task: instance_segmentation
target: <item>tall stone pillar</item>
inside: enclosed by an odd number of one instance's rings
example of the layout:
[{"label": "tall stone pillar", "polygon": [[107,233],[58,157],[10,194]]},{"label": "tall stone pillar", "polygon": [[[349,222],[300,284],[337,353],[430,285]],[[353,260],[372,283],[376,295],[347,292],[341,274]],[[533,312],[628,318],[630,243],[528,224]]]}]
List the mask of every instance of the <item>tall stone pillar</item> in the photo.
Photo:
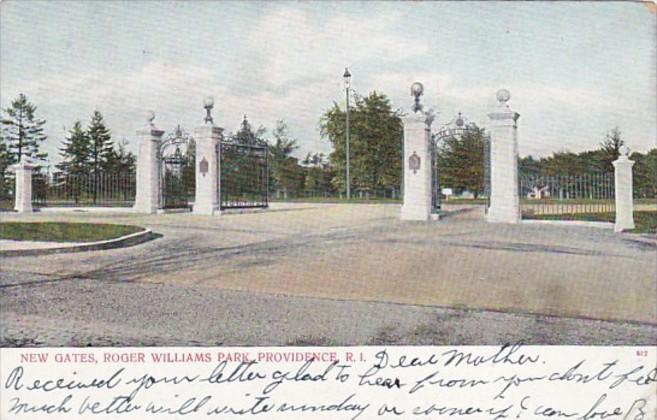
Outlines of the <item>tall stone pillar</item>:
[{"label": "tall stone pillar", "polygon": [[423,112],[418,98],[423,94],[423,86],[417,81],[411,88],[411,92],[415,99],[415,105],[411,113],[402,119],[404,128],[403,162],[404,172],[404,189],[403,202],[401,210],[401,220],[409,220],[428,221],[431,216],[432,195],[431,188],[432,184],[431,155],[431,137],[430,130],[433,118],[432,114]]},{"label": "tall stone pillar", "polygon": [[214,125],[210,112],[213,106],[213,102],[212,98],[207,98],[205,102],[205,106],[207,113],[205,120],[205,125],[195,128],[196,156],[195,193],[195,201],[193,209],[193,213],[207,215],[220,215],[220,144],[222,133],[222,128]]},{"label": "tall stone pillar", "polygon": [[160,204],[160,172],[159,151],[164,131],[157,128],[153,123],[156,115],[151,111],[147,111],[147,123],[143,129],[137,131],[139,142],[136,173],[136,195],[135,204],[133,208],[136,212],[153,214],[157,212]]},{"label": "tall stone pillar", "polygon": [[629,159],[629,149],[623,145],[620,151],[620,157],[613,163],[615,170],[615,207],[616,211],[614,231],[619,232],[625,230],[634,229],[635,226],[633,216],[633,177],[632,168],[635,162]]},{"label": "tall stone pillar", "polygon": [[20,213],[33,212],[32,203],[32,176],[34,165],[28,161],[26,157],[22,155],[20,162],[12,166],[15,173],[15,203],[14,210]]},{"label": "tall stone pillar", "polygon": [[488,114],[490,121],[490,180],[491,188],[490,205],[487,215],[487,222],[519,223],[521,218],[520,210],[518,184],[518,155],[517,122],[519,114],[511,110],[507,103],[510,98],[510,92],[504,88],[497,92],[496,96],[499,103],[497,109]]}]

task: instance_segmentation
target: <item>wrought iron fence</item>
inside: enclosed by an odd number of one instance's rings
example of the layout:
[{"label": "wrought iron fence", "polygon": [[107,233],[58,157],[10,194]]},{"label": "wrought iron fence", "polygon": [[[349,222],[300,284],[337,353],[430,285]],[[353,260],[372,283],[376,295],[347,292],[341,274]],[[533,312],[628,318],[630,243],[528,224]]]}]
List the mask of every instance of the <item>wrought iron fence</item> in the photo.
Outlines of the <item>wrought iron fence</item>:
[{"label": "wrought iron fence", "polygon": [[13,209],[14,205],[15,189],[15,177],[9,173],[0,174],[0,211],[5,211]]},{"label": "wrought iron fence", "polygon": [[268,208],[269,171],[268,148],[264,145],[250,145],[229,141],[223,141],[219,143],[220,151],[220,203],[221,209],[248,208]]},{"label": "wrought iron fence", "polygon": [[524,218],[542,215],[553,215],[581,213],[603,213],[615,211],[614,173],[599,174],[576,176],[554,176],[524,175],[519,178],[519,187],[521,211]]},{"label": "wrought iron fence", "polygon": [[72,175],[56,174],[52,175],[44,174],[34,174],[32,178],[32,202],[34,207],[73,207],[82,206],[125,207],[134,205],[136,190],[136,181],[134,173],[99,173],[97,174],[78,174]]}]

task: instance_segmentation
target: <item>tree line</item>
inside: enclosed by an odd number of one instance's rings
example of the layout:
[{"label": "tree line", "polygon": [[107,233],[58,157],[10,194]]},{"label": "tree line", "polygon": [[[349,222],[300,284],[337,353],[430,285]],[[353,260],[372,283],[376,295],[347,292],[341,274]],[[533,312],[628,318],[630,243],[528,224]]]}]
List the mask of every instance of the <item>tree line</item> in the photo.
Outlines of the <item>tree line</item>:
[{"label": "tree line", "polygon": [[62,143],[60,150],[61,161],[55,166],[59,175],[94,175],[102,173],[120,173],[125,174],[135,172],[136,156],[127,150],[127,143],[124,139],[116,145],[112,139],[111,132],[107,127],[100,111],[94,110],[86,129],[80,121],[75,121]]},{"label": "tree line", "polygon": [[[530,155],[519,159],[519,171],[522,176],[564,176],[579,177],[584,176],[593,177],[600,174],[613,173],[614,169],[612,162],[619,158],[621,148],[625,145],[620,128],[616,127],[607,132],[597,149],[576,153],[565,150],[554,153],[547,157],[535,158]],[[657,198],[657,148],[654,148],[645,153],[631,152],[629,158],[635,162],[633,169],[633,176],[634,196],[640,198]]]},{"label": "tree line", "polygon": [[[80,121],[75,122],[62,143],[60,150],[61,161],[55,166],[57,173],[68,175],[77,175],[98,173],[102,171],[127,173],[135,170],[135,155],[127,150],[127,143],[124,139],[116,145],[112,139],[111,132],[107,127],[100,111],[96,110],[92,114],[88,125],[84,128]],[[47,140],[44,130],[45,120],[36,117],[37,108],[23,93],[11,102],[9,107],[3,110],[0,135],[0,177],[5,181],[10,166],[20,161],[24,157],[34,161],[37,167],[43,170],[47,165],[48,154],[42,150],[43,143]]]},{"label": "tree line", "polygon": [[[298,140],[291,135],[285,120],[278,120],[269,140],[264,127],[255,128],[245,119],[237,132],[227,134],[240,142],[257,142],[267,145],[269,153],[270,192],[282,191],[294,194],[313,192],[336,194],[345,190],[346,141],[346,108],[335,102],[319,118],[319,129],[321,137],[330,143],[333,150],[328,156],[321,153],[309,153],[303,158],[294,157],[299,148]],[[394,109],[386,94],[374,91],[365,96],[356,94],[350,108],[350,168],[352,189],[375,192],[399,190],[402,178],[402,147],[403,139],[402,112]],[[95,110],[85,128],[79,120],[75,122],[62,143],[60,150],[61,161],[55,166],[59,174],[92,174],[102,172],[133,172],[135,165],[135,156],[127,150],[125,141],[115,144],[100,112]],[[438,144],[437,160],[441,186],[452,188],[456,195],[467,190],[477,196],[484,192],[484,150],[487,132],[474,124],[461,135],[444,137]],[[36,108],[22,93],[3,111],[0,144],[0,179],[5,181],[8,167],[23,156],[44,160],[48,155],[40,150],[46,138],[43,129],[46,120],[36,118]],[[563,150],[541,158],[530,156],[519,158],[519,170],[522,175],[558,175],[579,176],[613,172],[612,164],[624,143],[620,129],[614,128],[607,133],[597,149],[576,153]],[[657,197],[657,148],[644,153],[634,152],[629,156],[634,162],[635,195],[639,197]]]}]

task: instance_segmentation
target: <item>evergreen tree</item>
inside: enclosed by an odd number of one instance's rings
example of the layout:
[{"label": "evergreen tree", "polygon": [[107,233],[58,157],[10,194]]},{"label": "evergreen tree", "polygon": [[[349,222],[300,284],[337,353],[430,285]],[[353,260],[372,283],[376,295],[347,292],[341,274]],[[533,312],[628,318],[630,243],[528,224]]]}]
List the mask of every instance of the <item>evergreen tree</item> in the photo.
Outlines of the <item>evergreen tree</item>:
[{"label": "evergreen tree", "polygon": [[100,171],[109,169],[108,163],[112,156],[111,155],[114,150],[114,146],[111,137],[110,131],[105,125],[103,117],[99,111],[95,110],[92,115],[90,123],[87,132],[90,143],[90,166],[92,173],[96,174]]},{"label": "evergreen tree", "polygon": [[0,202],[5,202],[9,200],[13,186],[11,174],[8,169],[11,163],[10,155],[8,145],[2,132],[0,130]]},{"label": "evergreen tree", "polygon": [[60,149],[60,154],[62,161],[55,167],[64,175],[77,175],[88,174],[92,169],[90,165],[92,150],[90,139],[88,135],[82,128],[81,121],[76,121],[69,133],[68,137],[64,140]]},{"label": "evergreen tree", "polygon": [[257,130],[254,131],[251,125],[248,121],[247,117],[245,114],[240,128],[232,137],[233,140],[241,144],[254,145],[261,144],[265,143],[263,142],[262,137],[266,131],[264,127],[260,126]]},{"label": "evergreen tree", "polygon": [[136,156],[131,152],[127,150],[127,142],[124,138],[114,147],[108,155],[106,163],[106,168],[109,173],[134,173],[136,168]]},{"label": "evergreen tree", "polygon": [[47,154],[39,150],[41,144],[45,141],[47,137],[43,132],[44,120],[36,118],[35,113],[37,108],[27,98],[24,94],[21,94],[12,102],[10,107],[4,110],[5,115],[2,118],[3,142],[6,148],[7,159],[10,164],[18,162],[22,156],[37,159],[45,159]]}]

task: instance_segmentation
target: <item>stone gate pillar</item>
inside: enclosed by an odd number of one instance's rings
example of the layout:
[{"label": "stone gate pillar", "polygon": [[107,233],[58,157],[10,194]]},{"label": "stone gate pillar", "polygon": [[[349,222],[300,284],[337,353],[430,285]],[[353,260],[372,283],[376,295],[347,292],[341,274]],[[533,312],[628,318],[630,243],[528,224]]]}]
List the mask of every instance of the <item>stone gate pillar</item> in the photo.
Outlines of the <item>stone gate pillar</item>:
[{"label": "stone gate pillar", "polygon": [[12,166],[15,173],[15,203],[14,210],[20,213],[33,212],[32,203],[32,174],[34,167],[32,163],[28,161],[26,157],[22,155],[20,162]]},{"label": "stone gate pillar", "polygon": [[164,131],[157,128],[153,123],[155,115],[151,110],[146,113],[147,123],[143,129],[137,131],[139,146],[136,169],[136,193],[135,204],[133,208],[136,212],[145,213],[156,213],[159,207],[160,202],[160,171],[159,152],[161,141]]},{"label": "stone gate pillar", "polygon": [[615,210],[616,210],[614,231],[619,232],[625,230],[634,229],[635,226],[633,216],[633,177],[632,168],[635,162],[629,159],[629,150],[626,146],[622,146],[620,151],[620,155],[618,159],[612,163],[615,169],[614,179],[615,185]]},{"label": "stone gate pillar", "polygon": [[422,84],[415,82],[411,88],[411,92],[415,99],[415,105],[411,113],[402,119],[404,128],[403,160],[404,174],[404,189],[403,202],[401,210],[401,220],[414,220],[427,221],[431,218],[432,193],[431,188],[432,184],[431,151],[431,137],[430,130],[433,118],[432,114],[423,112],[418,98],[423,94]]},{"label": "stone gate pillar", "polygon": [[192,213],[206,215],[220,215],[220,209],[220,143],[223,129],[214,125],[210,112],[214,104],[212,98],[208,97],[205,101],[206,115],[205,124],[195,129],[196,161],[195,184],[195,200]]},{"label": "stone gate pillar", "polygon": [[490,182],[491,188],[490,205],[487,215],[487,222],[519,223],[521,218],[519,201],[518,180],[518,155],[517,122],[519,114],[511,110],[507,103],[510,98],[510,92],[504,88],[497,92],[496,96],[499,103],[497,109],[488,114],[490,121]]}]

